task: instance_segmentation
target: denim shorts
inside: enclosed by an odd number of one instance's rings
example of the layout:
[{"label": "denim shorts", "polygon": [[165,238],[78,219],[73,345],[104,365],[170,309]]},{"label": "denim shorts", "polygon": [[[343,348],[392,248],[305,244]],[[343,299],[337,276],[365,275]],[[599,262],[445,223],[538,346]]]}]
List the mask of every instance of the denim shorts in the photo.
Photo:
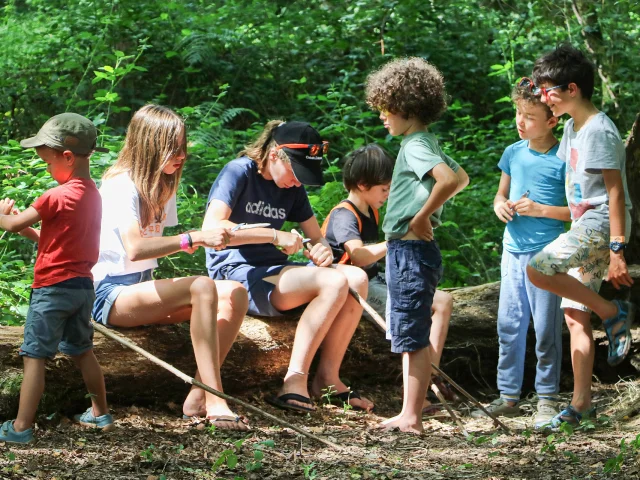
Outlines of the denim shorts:
[{"label": "denim shorts", "polygon": [[392,352],[399,353],[418,351],[429,346],[433,297],[443,272],[442,257],[436,241],[427,242],[420,240],[389,240],[387,244],[386,269],[386,280],[388,292],[386,315]]},{"label": "denim shorts", "polygon": [[126,287],[140,283],[152,280],[152,268],[141,272],[137,272],[128,274],[113,276],[107,275],[98,285],[95,292],[96,298],[92,313],[93,319],[97,322],[108,326],[108,319],[110,311],[118,296]]},{"label": "denim shorts", "polygon": [[82,277],[77,277],[49,286],[33,289],[30,296],[30,303],[24,330],[24,339],[19,351],[20,355],[32,358],[53,358],[58,350],[67,355],[76,356],[93,349],[93,327],[90,320],[90,315],[95,296],[91,279]]},{"label": "denim shorts", "polygon": [[284,312],[277,310],[271,303],[270,298],[272,293],[275,288],[274,284],[264,280],[264,278],[272,276],[278,276],[285,267],[290,266],[313,266],[313,263],[287,262],[286,264],[267,266],[255,266],[248,264],[232,264],[224,265],[217,270],[212,278],[215,280],[232,280],[240,282],[247,290],[249,303],[248,314],[260,316],[275,317],[290,314],[296,314],[303,310],[306,305]]}]

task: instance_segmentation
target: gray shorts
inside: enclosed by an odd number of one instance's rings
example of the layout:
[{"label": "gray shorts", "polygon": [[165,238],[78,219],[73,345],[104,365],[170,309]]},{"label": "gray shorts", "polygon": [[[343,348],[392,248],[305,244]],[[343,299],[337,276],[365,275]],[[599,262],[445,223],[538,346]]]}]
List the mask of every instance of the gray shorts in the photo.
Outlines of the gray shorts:
[{"label": "gray shorts", "polygon": [[32,358],[53,358],[58,350],[67,355],[76,356],[93,349],[93,327],[90,320],[91,316],[91,311],[95,297],[92,281],[88,278],[73,278],[56,284],[31,290],[30,304],[24,329],[24,339],[19,351],[20,355]]}]

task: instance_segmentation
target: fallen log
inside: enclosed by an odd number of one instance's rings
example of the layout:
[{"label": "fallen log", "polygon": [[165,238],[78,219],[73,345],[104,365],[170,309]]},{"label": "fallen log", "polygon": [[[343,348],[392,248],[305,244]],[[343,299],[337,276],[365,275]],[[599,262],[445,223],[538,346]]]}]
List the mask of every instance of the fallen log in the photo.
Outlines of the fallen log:
[{"label": "fallen log", "polygon": [[[457,382],[473,393],[495,391],[495,377],[498,351],[496,320],[499,292],[499,282],[477,286],[449,290],[454,298],[454,310],[441,368]],[[297,319],[284,317],[272,319],[246,317],[239,336],[222,368],[222,377],[226,392],[250,401],[260,399],[278,388],[286,372]],[[95,351],[104,371],[109,401],[116,405],[162,406],[178,412],[190,386],[156,366],[144,361],[134,352],[95,333]],[[383,335],[369,322],[362,321],[348,349],[341,372],[344,380],[365,392],[370,387],[384,386],[401,392],[401,366],[399,357],[390,353],[388,344]],[[120,331],[144,349],[188,374],[196,370],[187,324],[168,326],[151,326]],[[80,375],[69,358],[60,355],[46,364],[46,387],[40,411],[50,413],[54,411],[74,412],[86,405],[85,391]],[[9,418],[16,414],[22,371],[22,362],[17,353],[22,340],[22,327],[0,327],[0,418]],[[631,360],[614,369],[606,364],[607,344],[600,320],[594,319],[597,349],[594,373],[602,381],[616,381],[618,376],[635,375],[640,368],[640,345],[634,344],[630,356]],[[534,334],[530,327],[527,349],[524,392],[532,390],[535,373]],[[571,390],[572,382],[568,334],[565,329],[563,340],[563,372],[562,391]],[[640,299],[640,266],[632,266],[632,276],[637,280],[630,294],[632,299]],[[602,291],[605,296],[626,295],[605,284]],[[634,329],[636,338],[640,332]]]}]

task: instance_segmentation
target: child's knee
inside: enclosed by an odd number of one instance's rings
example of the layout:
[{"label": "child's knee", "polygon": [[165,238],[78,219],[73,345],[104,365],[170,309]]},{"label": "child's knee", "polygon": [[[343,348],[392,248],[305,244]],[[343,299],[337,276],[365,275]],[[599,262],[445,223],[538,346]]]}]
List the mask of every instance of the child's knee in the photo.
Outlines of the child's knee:
[{"label": "child's knee", "polygon": [[433,309],[433,313],[438,313],[442,316],[444,320],[448,322],[452,312],[453,308],[453,296],[448,293],[440,291],[436,291],[434,298],[432,309]]},{"label": "child's knee", "polygon": [[245,287],[240,283],[234,281],[232,287],[231,286],[230,299],[231,305],[234,311],[241,311],[245,313],[247,312],[249,302],[248,297],[248,293]]},{"label": "child's knee", "polygon": [[190,292],[193,299],[197,298],[203,300],[216,301],[218,297],[215,281],[208,277],[200,276],[195,278],[190,287]]}]

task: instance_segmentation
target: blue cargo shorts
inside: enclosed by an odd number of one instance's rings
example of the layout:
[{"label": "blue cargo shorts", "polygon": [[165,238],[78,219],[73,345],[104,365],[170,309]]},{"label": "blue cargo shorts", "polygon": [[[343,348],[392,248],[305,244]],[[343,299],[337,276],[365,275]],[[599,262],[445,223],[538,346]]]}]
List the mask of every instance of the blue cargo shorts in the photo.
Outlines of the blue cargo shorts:
[{"label": "blue cargo shorts", "polygon": [[63,353],[72,356],[80,355],[93,348],[93,327],[91,323],[91,311],[95,297],[92,279],[81,277],[77,277],[49,286],[33,289],[30,296],[30,303],[24,330],[24,339],[19,351],[20,355],[32,358],[53,358],[58,350]]},{"label": "blue cargo shorts", "polygon": [[427,242],[420,240],[388,240],[387,245],[386,268],[385,275],[388,293],[386,316],[388,327],[388,337],[391,341],[391,351],[395,353],[415,352],[429,346],[433,297],[443,272],[442,257],[436,241]]}]

